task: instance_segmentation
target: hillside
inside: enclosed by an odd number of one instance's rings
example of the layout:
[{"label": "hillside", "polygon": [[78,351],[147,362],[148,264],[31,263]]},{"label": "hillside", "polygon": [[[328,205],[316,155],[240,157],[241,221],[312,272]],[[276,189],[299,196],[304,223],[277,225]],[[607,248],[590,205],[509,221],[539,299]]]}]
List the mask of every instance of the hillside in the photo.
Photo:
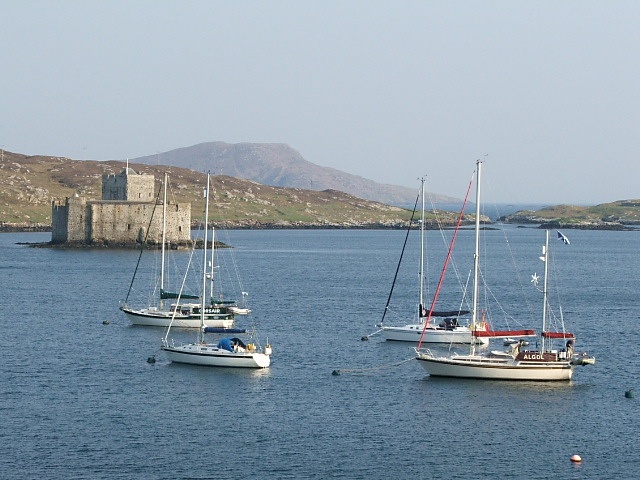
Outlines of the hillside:
[{"label": "hillside", "polygon": [[[307,161],[296,150],[285,144],[244,143],[232,144],[221,142],[208,142],[155,155],[135,158],[133,162],[151,165],[170,165],[204,172],[209,171],[213,173],[251,180],[266,185],[306,189],[320,191],[329,189],[345,192],[357,197],[391,205],[413,205],[418,189],[377,183],[359,176],[349,174],[332,168],[322,167]],[[462,203],[459,199],[436,194],[430,194],[433,203]]]},{"label": "hillside", "polygon": [[558,228],[611,229],[620,230],[627,226],[640,225],[640,200],[622,200],[614,202],[592,206],[583,206],[561,205],[544,208],[536,211],[525,210],[500,218],[507,223],[530,224],[538,224]]},{"label": "hillside", "polygon": [[[224,175],[213,176],[213,206],[210,218],[219,226],[246,228],[296,228],[305,227],[322,228],[366,227],[392,228],[406,225],[412,213],[408,210],[358,198],[335,190],[316,191],[294,188],[273,187]],[[117,161],[100,162],[92,161],[78,161],[57,157],[22,155],[5,151],[0,166],[0,222],[4,229],[51,226],[51,200],[63,201],[75,193],[94,199],[101,198],[101,178],[103,174],[119,173],[127,164]],[[188,202],[192,204],[192,220],[196,221],[201,217],[204,206],[202,193],[206,179],[206,174],[183,168],[128,163],[130,167],[139,172],[155,175],[157,191],[165,171],[170,175],[170,201],[179,203]],[[449,223],[454,221],[456,213],[441,213],[441,221]]]}]

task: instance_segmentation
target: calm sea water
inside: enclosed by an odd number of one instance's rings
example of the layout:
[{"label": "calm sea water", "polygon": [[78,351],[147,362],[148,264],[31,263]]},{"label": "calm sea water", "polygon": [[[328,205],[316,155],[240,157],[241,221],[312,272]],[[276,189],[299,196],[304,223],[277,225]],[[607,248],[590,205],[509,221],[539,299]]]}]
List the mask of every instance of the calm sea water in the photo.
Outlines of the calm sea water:
[{"label": "calm sea water", "polygon": [[[0,234],[0,287],[2,308],[0,346],[0,478],[113,479],[217,478],[221,477],[386,479],[391,478],[640,478],[640,456],[637,451],[640,398],[627,399],[624,392],[632,388],[640,395],[638,358],[640,303],[640,232],[568,232],[572,245],[554,244],[561,277],[564,314],[577,336],[578,349],[597,356],[596,366],[577,368],[571,383],[553,384],[466,381],[429,378],[411,357],[410,345],[385,342],[375,335],[367,343],[360,338],[375,331],[382,316],[404,236],[402,231],[231,231],[228,237],[260,331],[274,347],[273,365],[265,371],[220,370],[169,364],[160,353],[156,364],[147,364],[147,358],[157,353],[164,330],[131,326],[117,307],[126,294],[138,254],[132,251],[31,249],[16,242],[48,241],[48,234]],[[513,257],[533,259],[523,267],[523,283],[527,286],[530,274],[543,268],[535,262],[543,238],[540,230],[508,228]],[[406,322],[394,314],[416,304],[417,263],[401,269],[388,321]],[[431,234],[434,253],[429,262],[433,284],[444,259],[443,242]],[[496,294],[510,302],[516,286],[498,269]],[[460,233],[460,251],[470,250],[471,232]],[[410,240],[407,256],[417,259],[417,246]],[[469,267],[462,260],[456,265],[463,280]],[[580,466],[568,461],[574,453],[583,457]],[[487,260],[499,257],[487,246]],[[495,230],[486,237],[502,237],[504,232]]]}]

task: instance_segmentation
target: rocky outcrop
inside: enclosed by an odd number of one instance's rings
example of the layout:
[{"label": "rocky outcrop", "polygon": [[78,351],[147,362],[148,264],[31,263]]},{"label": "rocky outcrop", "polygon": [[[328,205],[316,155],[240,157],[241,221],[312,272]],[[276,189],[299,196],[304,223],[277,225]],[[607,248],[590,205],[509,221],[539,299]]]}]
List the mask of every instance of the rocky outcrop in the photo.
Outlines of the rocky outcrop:
[{"label": "rocky outcrop", "polygon": [[596,215],[590,214],[583,211],[577,212],[573,215],[566,215],[555,217],[549,215],[550,209],[545,209],[536,212],[526,211],[521,211],[511,215],[501,217],[499,220],[505,223],[528,225],[539,225],[539,228],[550,229],[571,229],[594,230],[610,230],[619,231],[632,229],[631,226],[639,224],[637,220],[620,218],[619,216],[609,215],[600,218]]},{"label": "rocky outcrop", "polygon": [[0,232],[51,232],[51,225],[46,224],[34,223],[23,222],[15,223],[4,222],[0,222]]}]

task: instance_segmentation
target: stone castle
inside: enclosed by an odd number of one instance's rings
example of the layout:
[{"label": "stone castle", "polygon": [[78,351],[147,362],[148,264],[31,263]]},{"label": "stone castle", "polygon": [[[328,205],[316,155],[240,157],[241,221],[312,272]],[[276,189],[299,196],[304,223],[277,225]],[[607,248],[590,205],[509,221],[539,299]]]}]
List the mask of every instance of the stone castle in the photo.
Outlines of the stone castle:
[{"label": "stone castle", "polygon": [[[67,197],[64,203],[52,201],[52,244],[112,245],[129,245],[142,242],[146,239],[147,243],[161,244],[163,219],[162,210],[162,194],[156,201],[154,175],[138,174],[127,166],[119,175],[108,174],[102,176],[102,200],[89,200],[74,193],[72,198]],[[167,204],[166,213],[166,241],[176,244],[183,244],[190,241],[191,204]]]}]

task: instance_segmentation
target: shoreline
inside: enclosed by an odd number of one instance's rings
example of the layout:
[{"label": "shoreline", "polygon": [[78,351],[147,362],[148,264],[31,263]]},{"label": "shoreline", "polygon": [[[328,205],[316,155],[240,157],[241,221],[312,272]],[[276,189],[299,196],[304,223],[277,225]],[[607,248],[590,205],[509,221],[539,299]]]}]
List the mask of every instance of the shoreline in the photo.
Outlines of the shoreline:
[{"label": "shoreline", "polygon": [[[359,224],[310,224],[306,223],[302,224],[277,223],[273,224],[232,224],[215,225],[215,228],[227,230],[403,230],[407,229],[407,224],[367,223]],[[490,222],[485,228],[499,228],[499,224],[512,225],[522,228],[557,229],[569,230],[634,231],[640,230],[639,226],[613,222],[603,222],[599,223],[587,222],[570,223],[560,222],[534,222],[530,221],[518,222]],[[52,244],[48,242],[39,242],[38,246],[54,248],[139,248],[140,243],[114,242],[100,242],[88,244],[78,242],[57,244]],[[32,225],[0,223],[0,233],[51,233],[51,226],[39,224]],[[456,227],[452,224],[440,226],[429,223],[425,225],[425,230],[452,229]],[[173,249],[190,248],[190,242],[184,242],[176,246],[171,245]],[[463,222],[462,229],[472,224]],[[419,228],[417,224],[410,227],[414,230]],[[153,244],[148,244],[150,248],[155,248]]]},{"label": "shoreline", "polygon": [[[150,250],[161,250],[161,244],[157,243],[149,243],[144,245],[140,243],[118,242],[98,242],[89,244],[80,242],[52,243],[50,242],[18,242],[15,244],[36,248],[69,249],[108,249],[139,250],[143,249]],[[198,249],[202,249],[204,243],[202,239],[195,239],[195,248],[191,242],[170,243],[167,248],[175,251],[184,250],[188,250],[192,248]],[[215,248],[233,248],[232,246],[215,240]],[[207,248],[211,248],[210,240],[207,244]]]}]

